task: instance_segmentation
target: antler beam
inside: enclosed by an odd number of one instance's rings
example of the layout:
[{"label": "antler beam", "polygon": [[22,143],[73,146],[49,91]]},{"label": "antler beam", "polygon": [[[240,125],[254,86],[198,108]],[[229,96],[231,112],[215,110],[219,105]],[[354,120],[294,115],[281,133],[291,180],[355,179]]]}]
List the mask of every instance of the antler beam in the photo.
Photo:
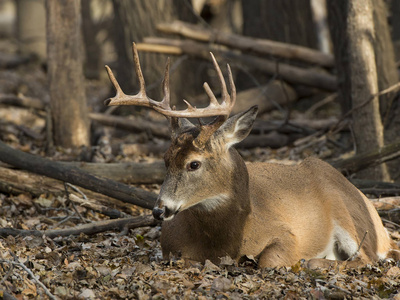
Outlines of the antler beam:
[{"label": "antler beam", "polygon": [[229,95],[222,72],[213,54],[211,53],[213,63],[218,75],[222,90],[222,100],[221,105],[217,100],[211,89],[206,82],[203,86],[210,99],[210,104],[205,108],[198,108],[194,107],[184,99],[184,101],[187,105],[186,110],[177,110],[171,109],[170,104],[169,77],[169,68],[170,62],[168,58],[166,66],[163,83],[164,98],[160,101],[154,100],[147,96],[145,82],[141,68],[136,44],[134,42],[132,48],[135,67],[135,71],[139,80],[140,90],[136,95],[128,95],[123,92],[111,69],[107,65],[106,67],[109,77],[116,91],[116,95],[112,98],[105,100],[105,105],[132,105],[150,107],[162,114],[168,117],[189,118],[198,118],[216,116],[221,116],[228,117],[235,103],[236,97],[236,91],[231,70],[228,64],[228,74],[231,91],[231,95]]}]

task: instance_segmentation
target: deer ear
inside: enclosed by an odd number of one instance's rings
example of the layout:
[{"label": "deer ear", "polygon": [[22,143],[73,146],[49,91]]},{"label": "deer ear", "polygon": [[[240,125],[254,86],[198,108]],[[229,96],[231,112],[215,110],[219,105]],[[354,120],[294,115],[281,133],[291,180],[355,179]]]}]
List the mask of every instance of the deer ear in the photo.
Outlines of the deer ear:
[{"label": "deer ear", "polygon": [[169,117],[171,132],[171,138],[174,139],[178,137],[182,132],[190,128],[195,127],[188,119],[184,118]]},{"label": "deer ear", "polygon": [[225,144],[225,148],[228,149],[233,145],[238,143],[247,137],[251,130],[257,114],[258,110],[258,106],[253,106],[248,110],[242,113],[240,113],[228,119],[215,133],[213,138]]}]

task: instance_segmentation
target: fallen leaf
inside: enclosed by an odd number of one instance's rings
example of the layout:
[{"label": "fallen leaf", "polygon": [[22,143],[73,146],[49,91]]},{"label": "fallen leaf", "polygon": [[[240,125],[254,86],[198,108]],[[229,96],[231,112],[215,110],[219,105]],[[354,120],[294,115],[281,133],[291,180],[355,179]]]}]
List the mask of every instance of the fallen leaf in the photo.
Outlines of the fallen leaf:
[{"label": "fallen leaf", "polygon": [[210,261],[211,260],[206,260],[204,266],[202,270],[203,273],[208,273],[217,272],[221,271],[221,269]]},{"label": "fallen leaf", "polygon": [[396,277],[400,276],[400,268],[396,266],[391,267],[387,272],[386,275],[390,277]]},{"label": "fallen leaf", "polygon": [[92,289],[86,289],[88,288],[82,290],[82,291],[79,295],[80,298],[89,299],[93,299],[95,298],[95,294]]},{"label": "fallen leaf", "polygon": [[229,290],[231,286],[232,282],[230,279],[223,277],[218,277],[213,280],[213,282],[211,288],[218,291],[225,292]]}]

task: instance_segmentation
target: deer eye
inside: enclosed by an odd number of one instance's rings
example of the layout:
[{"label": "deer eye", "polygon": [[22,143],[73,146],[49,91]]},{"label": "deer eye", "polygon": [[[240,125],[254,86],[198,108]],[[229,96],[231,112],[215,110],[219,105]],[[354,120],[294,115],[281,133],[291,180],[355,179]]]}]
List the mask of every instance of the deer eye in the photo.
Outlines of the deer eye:
[{"label": "deer eye", "polygon": [[187,170],[190,171],[194,171],[200,168],[201,164],[199,161],[193,161],[187,164]]}]

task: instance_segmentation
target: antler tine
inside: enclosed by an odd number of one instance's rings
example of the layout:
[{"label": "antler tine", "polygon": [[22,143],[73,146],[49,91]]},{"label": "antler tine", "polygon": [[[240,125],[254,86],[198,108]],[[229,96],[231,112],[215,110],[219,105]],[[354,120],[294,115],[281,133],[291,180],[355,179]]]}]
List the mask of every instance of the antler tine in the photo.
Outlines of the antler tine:
[{"label": "antler tine", "polygon": [[230,101],[230,97],[228,92],[227,89],[224,77],[218,63],[217,62],[212,52],[210,52],[215,70],[216,70],[221,87],[222,101],[222,103],[227,102],[228,102],[227,105]]},{"label": "antler tine", "polygon": [[227,64],[228,74],[229,82],[231,90],[230,99],[231,100],[230,107],[233,108],[235,104],[236,100],[236,87],[234,82],[232,73],[231,68],[229,64]]},{"label": "antler tine", "polygon": [[164,98],[161,102],[161,105],[166,108],[169,108],[170,110],[170,99],[169,80],[169,76],[170,62],[170,58],[168,57],[166,65],[165,70],[163,81],[163,86]]},{"label": "antler tine", "polygon": [[[110,80],[114,87],[116,91],[116,97],[118,97],[122,95],[125,95],[121,88],[112,71],[108,65],[105,65],[106,70],[108,74]],[[104,102],[111,101],[111,99],[110,99],[108,99]],[[108,105],[108,103],[104,103],[107,105]]]},{"label": "antler tine", "polygon": [[203,87],[210,100],[210,106],[219,106],[219,104],[217,100],[208,83],[206,81],[203,85]]},{"label": "antler tine", "polygon": [[141,69],[139,57],[136,45],[134,42],[132,45],[133,58],[135,67],[135,72],[138,78],[140,87],[140,90],[138,94],[139,96],[139,94],[145,97],[147,97],[144,77]]}]

